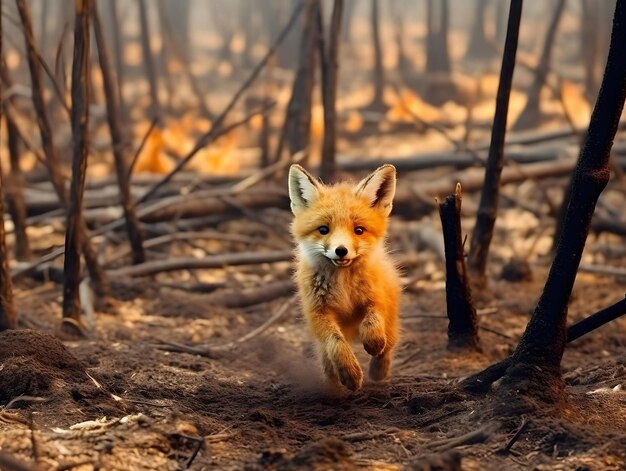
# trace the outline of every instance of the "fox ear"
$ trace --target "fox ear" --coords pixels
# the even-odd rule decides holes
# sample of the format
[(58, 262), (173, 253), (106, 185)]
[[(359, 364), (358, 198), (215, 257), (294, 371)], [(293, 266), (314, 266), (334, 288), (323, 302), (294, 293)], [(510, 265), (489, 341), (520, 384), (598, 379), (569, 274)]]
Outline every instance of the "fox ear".
[(371, 207), (380, 209), (387, 215), (391, 213), (393, 199), (395, 194), (396, 184), (396, 170), (394, 166), (388, 164), (380, 167), (371, 174), (359, 182), (355, 189), (356, 194), (364, 197), (370, 201)]
[(288, 180), (289, 194), (291, 202), (291, 209), (294, 214), (307, 208), (316, 200), (319, 194), (320, 183), (317, 182), (314, 177), (305, 170), (299, 165), (295, 164), (290, 167)]

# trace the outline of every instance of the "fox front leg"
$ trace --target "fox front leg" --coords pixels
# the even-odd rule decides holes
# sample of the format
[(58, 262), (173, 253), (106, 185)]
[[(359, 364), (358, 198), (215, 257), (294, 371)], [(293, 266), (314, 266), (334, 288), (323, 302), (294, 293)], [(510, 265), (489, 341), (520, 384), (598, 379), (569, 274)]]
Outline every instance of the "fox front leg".
[(360, 336), (364, 347), (367, 353), (375, 357), (380, 355), (385, 349), (387, 342), (385, 330), (385, 322), (374, 306), (369, 306), (359, 328)]
[(310, 321), (310, 327), (314, 336), (318, 342), (318, 347), (321, 352), (324, 372), (327, 380), (330, 384), (336, 383), (337, 379), (349, 390), (355, 391), (361, 388), (363, 381), (363, 373), (359, 364), (349, 344), (331, 315), (325, 314), (316, 314)]

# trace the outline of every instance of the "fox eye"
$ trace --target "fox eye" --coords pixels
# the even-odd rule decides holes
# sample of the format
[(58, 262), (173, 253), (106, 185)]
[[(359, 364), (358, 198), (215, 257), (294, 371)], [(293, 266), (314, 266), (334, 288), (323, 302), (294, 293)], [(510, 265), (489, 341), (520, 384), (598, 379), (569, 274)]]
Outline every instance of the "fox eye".
[(323, 235), (327, 235), (329, 232), (330, 231), (328, 226), (324, 225), (318, 228), (319, 233)]
[(365, 228), (361, 226), (356, 226), (354, 230), (355, 234), (360, 235), (361, 235), (365, 232)]

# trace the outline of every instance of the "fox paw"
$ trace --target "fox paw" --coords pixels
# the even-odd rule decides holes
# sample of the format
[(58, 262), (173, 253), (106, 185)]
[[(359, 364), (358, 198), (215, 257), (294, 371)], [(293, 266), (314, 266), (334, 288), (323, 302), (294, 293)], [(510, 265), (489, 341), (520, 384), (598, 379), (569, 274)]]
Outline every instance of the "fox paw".
[(383, 351), (386, 345), (386, 340), (384, 336), (380, 335), (371, 335), (363, 338), (363, 344), (364, 348), (368, 354), (372, 356), (376, 356), (380, 355)]
[(360, 389), (362, 385), (363, 381), (363, 372), (355, 358), (350, 364), (337, 365), (337, 372), (339, 379), (344, 386), (348, 389), (352, 391), (356, 391)]

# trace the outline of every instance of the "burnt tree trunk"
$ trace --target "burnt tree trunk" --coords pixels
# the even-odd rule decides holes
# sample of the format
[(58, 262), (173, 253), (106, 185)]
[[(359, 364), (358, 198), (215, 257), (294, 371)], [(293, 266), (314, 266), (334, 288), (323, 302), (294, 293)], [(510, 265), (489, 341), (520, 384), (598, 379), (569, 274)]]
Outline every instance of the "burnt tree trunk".
[(505, 393), (510, 392), (510, 396), (524, 398), (517, 391), (524, 391), (554, 403), (562, 397), (561, 361), (567, 338), (566, 324), (568, 304), (597, 200), (610, 179), (609, 156), (626, 97), (626, 0), (618, 0), (616, 5), (607, 64), (584, 144), (572, 177), (572, 190), (555, 256), (542, 294), (517, 348), (505, 367), (498, 368), (494, 365), (478, 376), (484, 385), (489, 385), (503, 376), (502, 384)]
[(148, 78), (151, 101), (150, 110), (151, 118), (162, 118), (162, 113), (158, 93), (158, 81), (156, 73), (156, 67), (150, 44), (151, 33), (149, 23), (147, 8), (145, 0), (139, 0), (139, 7), (141, 35), (141, 44), (146, 73)]
[(426, 73), (420, 86), (421, 93), (425, 100), (434, 105), (439, 106), (450, 100), (459, 100), (459, 91), (452, 79), (448, 40), (449, 20), (449, 5), (448, 0), (428, 0), (427, 7)]
[(124, 37), (120, 22), (121, 20), (118, 14), (117, 8), (118, 0), (107, 0), (106, 2), (109, 6), (109, 15), (112, 19), (111, 23), (111, 27), (113, 35), (113, 42), (117, 84), (118, 100), (120, 111), (123, 121), (126, 121), (127, 111), (123, 93), (123, 88), (124, 78), (126, 70), (124, 66)]
[(79, 293), (82, 239), (86, 234), (81, 230), (82, 212), (82, 206), (88, 154), (88, 132), (89, 60), (89, 46), (90, 42), (89, 27), (89, 19), (92, 7), (91, 0), (76, 0), (75, 7), (74, 48), (72, 70), (71, 94), (72, 98), (71, 117), (72, 138), (73, 142), (72, 175), (70, 187), (66, 227), (64, 271), (63, 288), (63, 318), (73, 319), (75, 325), (80, 326), (81, 311)]
[(554, 13), (549, 24), (539, 63), (535, 71), (533, 81), (527, 93), (527, 101), (523, 110), (514, 125), (514, 129), (519, 130), (529, 129), (536, 126), (541, 118), (540, 100), (542, 90), (546, 82), (549, 71), (554, 41), (559, 25), (565, 5), (565, 0), (558, 0)]
[(368, 108), (374, 110), (383, 110), (387, 107), (384, 102), (384, 94), (385, 78), (382, 54), (382, 47), (380, 35), (379, 0), (371, 0), (371, 18), (372, 40), (374, 55), (374, 68), (373, 72), (374, 88), (374, 96)]
[(307, 0), (303, 17), (304, 25), (300, 46), (299, 65), (294, 81), (292, 95), (288, 107), (285, 126), (286, 137), (291, 155), (308, 147), (310, 140), (310, 134), (312, 99), (315, 77), (315, 47), (318, 41), (317, 14), (320, 4), (319, 0)]
[[(8, 261), (8, 254), (6, 244), (4, 220), (4, 187), (1, 166), (0, 169), (0, 331), (17, 328), (17, 315), (13, 301), (12, 284), (11, 274)], [(2, 120), (4, 90), (0, 86), (0, 125)], [(2, 48), (3, 44), (2, 37), (3, 32), (2, 23), (2, 15), (0, 15), (0, 58), (2, 55)], [(2, 0), (0, 0), (0, 12), (2, 9)]]
[(584, 73), (585, 92), (588, 99), (593, 100), (598, 89), (599, 83), (599, 79), (597, 75), (597, 67), (598, 45), (597, 30), (600, 26), (597, 9), (597, 0), (581, 0), (580, 32), (581, 48), (581, 56), (583, 65)]
[[(58, 197), (62, 207), (67, 210), (68, 202), (68, 196), (64, 177), (61, 168), (61, 163), (53, 139), (52, 129), (44, 97), (44, 90), (41, 65), (38, 59), (38, 52), (34, 49), (35, 45), (33, 34), (31, 15), (25, 0), (15, 0), (22, 24), (23, 33), (25, 38), (26, 55), (30, 73), (33, 104), (36, 112), (38, 126), (40, 133), (42, 149), (45, 156), (45, 164), (49, 173), (52, 185)], [(109, 295), (109, 285), (105, 275), (98, 263), (96, 253), (88, 240), (88, 229), (83, 219), (80, 223), (84, 246), (83, 250), (86, 264), (96, 291), (101, 298)]]
[[(340, 31), (343, 7), (343, 0), (334, 0), (334, 3), (328, 41), (320, 41), (320, 60), (322, 72), (322, 95), (324, 114), (324, 132), (320, 176), (325, 182), (330, 182), (334, 179), (336, 170), (336, 104), (339, 60)], [(319, 23), (318, 30), (320, 38), (324, 38), (321, 9), (318, 12)], [(324, 48), (326, 43), (328, 47)]]
[(426, 65), (426, 72), (430, 74), (450, 74), (451, 69), (450, 64), (448, 41), (449, 13), (448, 8), (448, 0), (427, 0), (427, 33), (426, 46), (427, 50)]
[[(20, 135), (19, 130), (8, 111), (11, 98), (8, 98), (3, 104), (2, 108), (5, 113), (7, 125), (7, 143), (9, 154), (10, 169), (8, 182), (5, 186), (5, 192), (7, 208), (14, 225), (15, 243), (15, 256), (17, 260), (26, 260), (30, 258), (31, 254), (30, 246), (26, 228), (27, 211), (23, 193), (24, 189), (24, 179), (20, 163)], [(0, 60), (0, 73), (2, 81), (5, 87), (11, 86), (12, 82), (10, 79), (6, 63), (3, 57)]]
[(470, 35), (468, 49), (466, 55), (468, 58), (477, 59), (484, 59), (492, 57), (494, 52), (492, 47), (486, 35), (485, 29), (486, 11), (487, 13), (488, 0), (476, 0), (474, 10), (476, 15), (474, 21)]
[(145, 262), (145, 256), (143, 248), (143, 238), (130, 193), (130, 178), (128, 170), (128, 162), (126, 140), (122, 131), (122, 125), (120, 109), (117, 99), (118, 95), (115, 89), (115, 83), (111, 72), (112, 68), (97, 7), (93, 8), (93, 15), (94, 29), (103, 81), (107, 112), (107, 119), (112, 140), (115, 165), (123, 210), (126, 223), (126, 228), (133, 255), (133, 264)]
[(479, 286), (483, 286), (487, 280), (485, 275), (488, 255), (498, 210), (500, 182), (500, 177), (504, 163), (504, 146), (510, 95), (515, 64), (523, 0), (512, 0), (510, 9), (504, 50), (496, 99), (496, 105), (489, 151), (485, 171), (485, 180), (481, 197), (476, 221), (471, 240), (468, 263), (470, 272)]
[(478, 333), (476, 310), (472, 301), (464, 257), (461, 223), (460, 219), (462, 198), (461, 191), (461, 185), (457, 183), (455, 194), (447, 196), (439, 205), (439, 210), (443, 231), (446, 266), (446, 297), (448, 322), (448, 349), (453, 350), (461, 349), (480, 350), (480, 345)]

